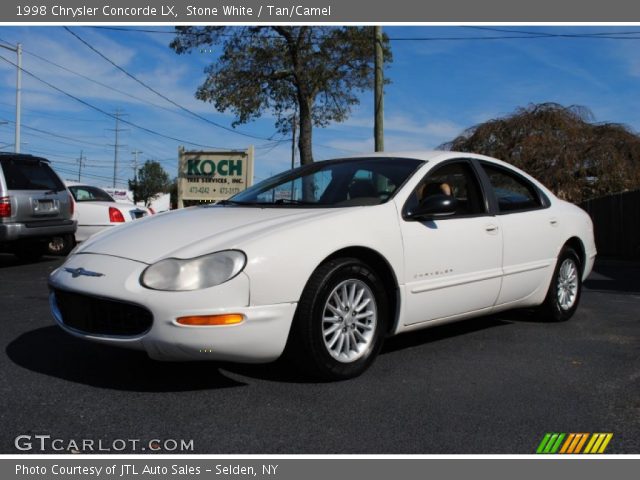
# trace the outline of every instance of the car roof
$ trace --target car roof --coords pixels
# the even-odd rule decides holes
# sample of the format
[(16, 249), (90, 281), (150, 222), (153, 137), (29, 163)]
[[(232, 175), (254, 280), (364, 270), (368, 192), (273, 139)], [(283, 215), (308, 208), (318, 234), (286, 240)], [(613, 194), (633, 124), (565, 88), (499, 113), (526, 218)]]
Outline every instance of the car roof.
[(483, 160), (503, 165), (512, 168), (517, 168), (507, 162), (491, 157), (484, 155), (467, 152), (440, 150), (425, 150), (423, 151), (389, 151), (368, 153), (356, 154), (340, 158), (345, 159), (370, 158), (398, 158), (415, 159), (434, 164), (450, 159), (457, 158), (474, 158), (479, 160)]
[(12, 152), (0, 152), (0, 158), (9, 158), (13, 160), (20, 160), (30, 162), (39, 162), (52, 163), (47, 159), (42, 157), (36, 156), (29, 154), (18, 153)]
[(84, 187), (97, 188), (101, 190), (104, 190), (104, 188), (86, 183), (84, 182), (79, 182), (65, 179), (64, 182), (67, 187), (74, 186), (80, 186)]
[(534, 183), (546, 193), (553, 195), (547, 187), (542, 184), (536, 179), (521, 169), (505, 161), (492, 157), (484, 155), (467, 152), (440, 150), (426, 150), (422, 151), (391, 151), (357, 154), (341, 158), (346, 159), (369, 158), (400, 158), (415, 159), (430, 163), (432, 165), (451, 159), (462, 158), (471, 158), (488, 162), (506, 167), (519, 173)]

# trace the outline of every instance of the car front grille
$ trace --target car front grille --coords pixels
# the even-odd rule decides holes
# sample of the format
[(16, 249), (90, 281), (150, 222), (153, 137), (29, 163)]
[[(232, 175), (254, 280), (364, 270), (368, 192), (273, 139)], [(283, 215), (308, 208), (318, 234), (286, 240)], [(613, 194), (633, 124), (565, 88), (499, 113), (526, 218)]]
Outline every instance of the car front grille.
[(153, 316), (150, 311), (139, 305), (88, 295), (73, 293), (54, 288), (53, 293), (56, 307), (61, 321), (65, 326), (83, 333), (100, 335), (121, 336), (138, 336), (150, 330), (153, 322)]

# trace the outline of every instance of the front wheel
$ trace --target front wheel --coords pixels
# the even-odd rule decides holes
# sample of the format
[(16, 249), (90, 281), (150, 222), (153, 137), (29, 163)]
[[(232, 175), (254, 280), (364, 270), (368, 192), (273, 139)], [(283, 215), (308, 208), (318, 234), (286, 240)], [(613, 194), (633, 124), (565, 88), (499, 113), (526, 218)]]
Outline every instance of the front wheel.
[(388, 302), (384, 287), (374, 270), (360, 260), (352, 258), (329, 260), (314, 272), (304, 290), (295, 316), (287, 346), (287, 350), (292, 360), (305, 371), (315, 377), (325, 380), (341, 380), (361, 375), (371, 364), (382, 346), (384, 329), (388, 313)]
[(582, 270), (580, 260), (576, 252), (571, 247), (565, 247), (560, 253), (547, 295), (544, 302), (539, 308), (539, 317), (544, 320), (551, 321), (565, 321), (572, 317), (576, 310), (579, 302), (582, 288), (581, 274)]

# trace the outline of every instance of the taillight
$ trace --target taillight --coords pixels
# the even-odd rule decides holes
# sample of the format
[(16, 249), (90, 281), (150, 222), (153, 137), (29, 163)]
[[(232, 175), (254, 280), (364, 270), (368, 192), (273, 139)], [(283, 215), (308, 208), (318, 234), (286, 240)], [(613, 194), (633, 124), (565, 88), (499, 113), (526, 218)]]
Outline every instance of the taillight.
[(109, 207), (109, 216), (110, 222), (114, 223), (118, 223), (125, 222), (125, 220), (123, 215), (120, 210), (114, 207)]
[(75, 207), (75, 201), (72, 195), (70, 193), (69, 195), (70, 211), (70, 215), (72, 216), (74, 215)]
[(0, 197), (0, 218), (7, 218), (11, 216), (11, 206), (10, 197)]
[(152, 215), (156, 213), (155, 212), (153, 208), (149, 207), (148, 208), (149, 211)]

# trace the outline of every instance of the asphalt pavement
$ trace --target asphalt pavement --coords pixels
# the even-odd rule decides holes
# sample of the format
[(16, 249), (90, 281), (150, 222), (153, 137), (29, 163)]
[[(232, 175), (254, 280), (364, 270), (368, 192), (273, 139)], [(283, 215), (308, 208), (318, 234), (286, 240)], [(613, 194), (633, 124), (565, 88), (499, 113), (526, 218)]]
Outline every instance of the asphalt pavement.
[(88, 453), (132, 452), (250, 454), (282, 453), (331, 454), (533, 454), (546, 432), (613, 432), (607, 452), (640, 454), (640, 263), (600, 261), (586, 284), (579, 310), (568, 323), (540, 323), (527, 311), (510, 312), (424, 330), (389, 339), (373, 367), (360, 378), (338, 383), (311, 383), (281, 364), (253, 366), (212, 363), (158, 363), (147, 358), (145, 354), (81, 341), (68, 335), (55, 326), (48, 309), (46, 276), (62, 262), (53, 256), (32, 264), (20, 264), (10, 255), (0, 254), (0, 430), (0, 453), (29, 453), (81, 451)]

